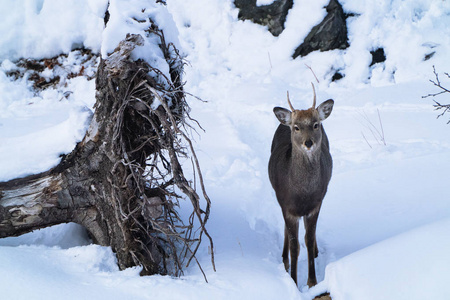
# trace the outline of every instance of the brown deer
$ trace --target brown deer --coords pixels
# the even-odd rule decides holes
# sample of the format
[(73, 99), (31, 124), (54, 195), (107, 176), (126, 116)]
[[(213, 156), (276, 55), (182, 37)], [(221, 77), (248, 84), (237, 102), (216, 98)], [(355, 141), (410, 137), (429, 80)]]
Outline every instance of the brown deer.
[(321, 122), (331, 114), (334, 103), (331, 99), (324, 102), (316, 108), (316, 96), (313, 84), (314, 99), (312, 107), (306, 110), (297, 110), (293, 108), (288, 93), (287, 98), (291, 110), (279, 107), (274, 107), (274, 112), (280, 123), (273, 137), (268, 171), (271, 183), (282, 211), (285, 223), (285, 233), (282, 257), (287, 272), (289, 272), (289, 252), (291, 260), (291, 277), (297, 285), (297, 264), (300, 248), (298, 240), (299, 218), (303, 217), (306, 232), (305, 237), (305, 242), (308, 254), (308, 286), (311, 287), (317, 284), (314, 261), (318, 254), (316, 239), (316, 226), (320, 209), (331, 177), (332, 169), (332, 160), (329, 150), (329, 142)]

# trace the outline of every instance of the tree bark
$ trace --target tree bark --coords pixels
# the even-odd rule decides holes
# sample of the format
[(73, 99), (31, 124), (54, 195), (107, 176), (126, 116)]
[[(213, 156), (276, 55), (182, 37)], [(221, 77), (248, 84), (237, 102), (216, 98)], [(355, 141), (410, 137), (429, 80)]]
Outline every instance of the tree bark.
[[(85, 137), (69, 155), (63, 157), (61, 163), (51, 170), (35, 175), (0, 183), (0, 238), (20, 235), (34, 230), (61, 223), (74, 222), (84, 226), (97, 244), (111, 246), (116, 255), (120, 269), (138, 265), (143, 267), (141, 274), (180, 274), (185, 261), (193, 259), (203, 235), (208, 236), (212, 248), (212, 241), (204, 226), (209, 216), (210, 201), (205, 192), (206, 208), (201, 209), (200, 198), (184, 175), (177, 158), (187, 155), (186, 148), (190, 149), (195, 161), (195, 166), (201, 181), (201, 173), (189, 139), (182, 129), (186, 125), (185, 120), (189, 118), (180, 76), (183, 63), (174, 47), (165, 43), (163, 32), (154, 26), (148, 31), (160, 38), (160, 46), (170, 67), (170, 78), (165, 77), (161, 72), (142, 60), (132, 61), (129, 54), (138, 45), (143, 45), (143, 38), (139, 35), (129, 35), (108, 58), (101, 60), (97, 71), (95, 112)], [(192, 219), (185, 225), (175, 210), (178, 199), (188, 197), (193, 205)], [(194, 216), (200, 224), (199, 234), (195, 235)], [(150, 76), (151, 71), (157, 74), (154, 78)], [(177, 195), (176, 190), (180, 190), (184, 195)]]

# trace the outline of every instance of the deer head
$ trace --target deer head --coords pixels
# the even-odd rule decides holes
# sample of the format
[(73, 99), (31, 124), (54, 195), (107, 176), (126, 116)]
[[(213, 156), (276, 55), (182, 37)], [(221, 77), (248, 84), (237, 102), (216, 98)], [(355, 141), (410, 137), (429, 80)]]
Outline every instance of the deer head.
[(274, 112), (279, 121), (291, 129), (291, 141), (293, 146), (297, 149), (309, 155), (315, 152), (321, 146), (322, 135), (321, 122), (327, 118), (331, 113), (334, 103), (333, 99), (330, 99), (322, 103), (316, 108), (316, 95), (314, 86), (312, 83), (313, 93), (314, 94), (312, 107), (306, 110), (296, 110), (292, 105), (289, 98), (289, 92), (287, 95), (287, 100), (291, 111), (285, 108), (279, 107), (274, 107)]

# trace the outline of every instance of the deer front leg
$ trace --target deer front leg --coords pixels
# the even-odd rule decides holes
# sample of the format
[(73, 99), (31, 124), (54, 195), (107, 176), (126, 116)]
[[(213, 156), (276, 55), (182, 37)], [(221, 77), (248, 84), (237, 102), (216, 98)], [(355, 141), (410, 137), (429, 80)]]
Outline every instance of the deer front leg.
[(285, 268), (286, 272), (289, 272), (289, 238), (288, 233), (287, 226), (285, 226), (284, 235), (284, 243), (282, 255), (283, 261)]
[[(297, 267), (299, 252), (300, 248), (298, 239), (299, 221), (297, 218), (290, 217), (292, 218), (287, 217), (285, 220), (287, 234), (288, 240), (291, 263), (291, 277), (297, 285)], [(286, 240), (285, 243), (286, 246)]]
[[(317, 241), (318, 240), (314, 239), (314, 246), (315, 252), (313, 253), (315, 253), (314, 257), (317, 258), (319, 253), (318, 247), (317, 245)], [(304, 219), (304, 224), (306, 230), (307, 227), (306, 220), (306, 216)], [(306, 243), (306, 234), (305, 236), (305, 245)]]
[(305, 242), (308, 254), (308, 281), (307, 283), (309, 287), (311, 287), (317, 284), (314, 259), (318, 256), (318, 252), (316, 240), (316, 228), (319, 212), (318, 211), (308, 216), (304, 216), (304, 223), (306, 232), (305, 237)]

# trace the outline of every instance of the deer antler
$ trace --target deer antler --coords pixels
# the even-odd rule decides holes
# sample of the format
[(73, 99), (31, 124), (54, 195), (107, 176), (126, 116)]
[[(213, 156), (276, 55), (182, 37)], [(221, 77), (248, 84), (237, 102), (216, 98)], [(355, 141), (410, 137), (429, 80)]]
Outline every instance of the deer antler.
[(290, 101), (289, 96), (289, 91), (287, 91), (287, 100), (292, 112), (294, 112), (295, 109), (293, 107)]
[(316, 94), (314, 84), (311, 82), (312, 87), (314, 96), (313, 101), (312, 109), (313, 107), (315, 110), (316, 104)]

